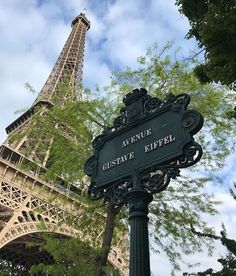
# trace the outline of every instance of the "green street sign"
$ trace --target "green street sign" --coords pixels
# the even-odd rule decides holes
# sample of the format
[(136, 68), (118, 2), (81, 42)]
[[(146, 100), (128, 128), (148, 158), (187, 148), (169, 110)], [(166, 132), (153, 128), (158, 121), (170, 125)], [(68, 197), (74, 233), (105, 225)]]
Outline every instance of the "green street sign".
[(101, 199), (105, 201), (111, 201), (117, 205), (128, 204), (129, 208), (130, 234), (130, 263), (129, 268), (130, 276), (150, 276), (150, 271), (149, 244), (148, 231), (148, 208), (149, 204), (153, 199), (153, 194), (158, 193), (166, 189), (172, 178), (176, 178), (179, 174), (180, 168), (190, 167), (199, 161), (202, 155), (202, 149), (200, 145), (194, 141), (193, 135), (197, 133), (201, 128), (203, 124), (203, 118), (199, 112), (187, 108), (191, 98), (186, 94), (182, 94), (175, 96), (170, 94), (163, 100), (149, 96), (146, 90), (142, 89), (136, 89), (131, 93), (127, 94), (123, 101), (125, 105), (120, 111), (121, 115), (116, 118), (112, 126), (105, 129), (102, 134), (95, 138), (92, 144), (94, 153), (86, 162), (84, 168), (85, 173), (91, 177), (91, 183), (88, 190), (89, 197), (94, 200)]
[(150, 184), (146, 187), (153, 193), (157, 192), (156, 188), (160, 188), (160, 182), (167, 182), (179, 174), (179, 168), (189, 167), (194, 164), (201, 158), (202, 152), (200, 145), (195, 142), (193, 137), (201, 128), (203, 124), (203, 118), (199, 112), (187, 108), (191, 98), (186, 94), (175, 95), (168, 95), (162, 102), (160, 99), (150, 97), (145, 89), (136, 89), (124, 98), (125, 107), (121, 111), (121, 115), (114, 120), (114, 125), (104, 130), (103, 134), (95, 138), (93, 142), (94, 155), (89, 158), (85, 165), (85, 173), (91, 177), (90, 196), (95, 199), (103, 197), (108, 201), (118, 196), (119, 200), (121, 195), (128, 191), (132, 185), (129, 180), (135, 171), (141, 173), (143, 182), (153, 179), (158, 182), (157, 186)]

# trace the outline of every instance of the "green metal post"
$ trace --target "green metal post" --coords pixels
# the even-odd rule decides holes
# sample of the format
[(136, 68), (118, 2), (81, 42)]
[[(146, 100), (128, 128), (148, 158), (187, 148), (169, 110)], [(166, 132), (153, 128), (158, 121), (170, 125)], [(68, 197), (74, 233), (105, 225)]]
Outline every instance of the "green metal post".
[(130, 269), (129, 276), (150, 276), (150, 260), (149, 249), (148, 226), (148, 220), (149, 222), (148, 213), (148, 204), (152, 201), (153, 197), (150, 193), (143, 188), (137, 185), (133, 185), (135, 186), (127, 195), (129, 206), (129, 217), (131, 230), (130, 239)]

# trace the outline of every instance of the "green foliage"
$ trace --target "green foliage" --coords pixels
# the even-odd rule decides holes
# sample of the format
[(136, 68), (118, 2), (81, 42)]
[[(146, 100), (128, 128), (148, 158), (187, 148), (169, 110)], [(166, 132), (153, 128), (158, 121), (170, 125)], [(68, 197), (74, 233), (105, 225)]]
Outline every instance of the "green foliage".
[[(51, 182), (57, 180), (59, 176), (66, 183), (76, 183), (82, 179), (83, 175), (83, 164), (91, 152), (91, 142), (93, 138), (105, 125), (106, 121), (101, 110), (105, 105), (105, 99), (78, 100), (76, 96), (72, 97), (61, 104), (61, 99), (63, 94), (72, 94), (69, 88), (64, 85), (54, 98), (55, 105), (49, 109), (43, 109), (39, 107), (35, 111), (33, 121), (29, 127), (18, 133), (12, 135), (11, 142), (21, 139), (25, 136), (34, 144), (35, 157), (40, 157), (47, 153), (49, 148), (49, 156), (47, 157), (46, 170), (42, 171), (42, 177), (46, 180)], [(37, 168), (31, 168), (34, 164), (34, 163), (21, 164), (23, 169), (34, 170)], [(33, 147), (25, 147), (24, 155), (29, 156)], [(87, 89), (85, 97), (89, 98)]]
[(47, 243), (41, 248), (47, 251), (54, 259), (55, 263), (51, 265), (41, 264), (32, 267), (30, 272), (34, 275), (39, 275), (36, 273), (40, 273), (40, 275), (61, 276), (67, 275), (68, 276), (92, 276), (95, 266), (95, 262), (97, 255), (97, 251), (87, 243), (73, 238), (61, 240), (47, 237)]
[(194, 64), (179, 61), (174, 58), (170, 43), (164, 49), (159, 50), (156, 45), (149, 48), (146, 54), (138, 59), (139, 66), (133, 70), (127, 66), (126, 71), (113, 74), (111, 84), (105, 88), (106, 93), (113, 96), (113, 102), (120, 102), (124, 95), (128, 93), (133, 89), (139, 87), (145, 87), (152, 96), (156, 96), (162, 99), (170, 93), (176, 95), (182, 93), (188, 93), (191, 97), (191, 107), (195, 108), (203, 114), (205, 122), (203, 128), (196, 138), (203, 148), (204, 154), (199, 165), (187, 170), (183, 170), (180, 177), (171, 182), (167, 190), (156, 196), (150, 206), (151, 236), (155, 243), (155, 249), (158, 251), (164, 251), (174, 266), (175, 270), (179, 269), (179, 262), (182, 258), (182, 254), (192, 254), (197, 252), (201, 252), (203, 244), (207, 246), (210, 254), (212, 253), (212, 240), (200, 237), (191, 232), (190, 225), (193, 225), (205, 233), (211, 234), (214, 232), (202, 219), (202, 214), (208, 214), (212, 215), (216, 214), (215, 206), (220, 203), (215, 201), (213, 195), (209, 195), (204, 188), (214, 180), (217, 186), (220, 181), (213, 173), (224, 166), (225, 159), (234, 148), (234, 124), (228, 120), (227, 113), (231, 108), (231, 104), (235, 103), (236, 98), (234, 93), (223, 86), (215, 85), (201, 84), (194, 74), (192, 69)]
[[(98, 100), (91, 95), (89, 89), (84, 91), (83, 99), (79, 99), (74, 92), (70, 89), (68, 85), (64, 84), (52, 99), (54, 105), (50, 108), (46, 108), (39, 105), (35, 108), (33, 117), (28, 127), (12, 135), (10, 139), (12, 144), (26, 137), (29, 142), (29, 146), (24, 147), (24, 155), (29, 158), (34, 151), (33, 159), (36, 163), (30, 161), (26, 158), (21, 161), (21, 168), (30, 172), (36, 172), (38, 168), (34, 165), (40, 162), (42, 167), (39, 172), (40, 178), (67, 192), (76, 199), (79, 213), (78, 218), (69, 215), (58, 224), (59, 227), (65, 223), (80, 231), (85, 237), (90, 239), (90, 246), (96, 249), (100, 245), (105, 226), (105, 210), (104, 205), (99, 202), (94, 203), (88, 200), (86, 188), (88, 181), (84, 179), (83, 168), (85, 161), (91, 153), (91, 143), (94, 137), (98, 135), (107, 124), (112, 113), (112, 105), (107, 104), (107, 99), (100, 97)], [(53, 256), (55, 263), (50, 265), (46, 264), (41, 264), (33, 268), (34, 272), (39, 271), (53, 275), (92, 275), (98, 254), (103, 255), (103, 250), (96, 251), (96, 256), (92, 253), (87, 261), (85, 257), (78, 261), (78, 256), (85, 249), (80, 247), (82, 243), (74, 239), (69, 240), (47, 239), (43, 249)], [(38, 226), (40, 231), (46, 231), (47, 225), (42, 221)], [(55, 203), (64, 201), (50, 196), (49, 201)], [(72, 254), (66, 254), (70, 246), (72, 249)], [(39, 207), (36, 211), (40, 213), (46, 210), (40, 210)], [(43, 158), (47, 159), (46, 163), (42, 164)], [(64, 254), (69, 258), (64, 260)], [(112, 270), (108, 267), (103, 270)], [(118, 228), (124, 230), (122, 225)], [(118, 241), (114, 238), (114, 244)], [(89, 260), (89, 264), (85, 263)]]
[(195, 72), (199, 79), (204, 83), (212, 80), (216, 82), (220, 81), (222, 84), (231, 85), (231, 87), (235, 89), (236, 81), (235, 82), (236, 64), (236, 56), (235, 52), (236, 44), (236, 31), (235, 0), (221, 0), (217, 1), (213, 0), (176, 0), (176, 4), (179, 8), (179, 11), (187, 17), (191, 26), (187, 36), (187, 38), (196, 38), (199, 47), (205, 50), (205, 63), (196, 67)]

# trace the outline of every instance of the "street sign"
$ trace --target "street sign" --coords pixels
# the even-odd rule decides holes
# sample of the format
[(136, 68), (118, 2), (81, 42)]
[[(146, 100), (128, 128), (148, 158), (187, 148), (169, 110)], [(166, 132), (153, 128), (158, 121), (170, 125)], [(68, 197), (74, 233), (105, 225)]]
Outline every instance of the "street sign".
[[(121, 115), (115, 119), (113, 126), (107, 129), (100, 135), (94, 139), (93, 143), (94, 155), (89, 158), (85, 165), (85, 173), (91, 177), (90, 194), (93, 197), (101, 197), (102, 194), (114, 193), (116, 188), (121, 192), (122, 186), (132, 175), (135, 170), (144, 175), (159, 171), (166, 175), (172, 173), (172, 178), (178, 175), (179, 168), (187, 167), (196, 163), (200, 158), (202, 153), (201, 148), (193, 139), (193, 135), (197, 133), (201, 128), (203, 124), (203, 119), (200, 113), (194, 110), (186, 110), (191, 98), (187, 94), (173, 95), (168, 95), (162, 102), (160, 99), (150, 97), (145, 89), (136, 89), (124, 98), (125, 107), (121, 111)], [(155, 192), (155, 187), (153, 187), (151, 192)], [(110, 199), (105, 195), (106, 201)]]
[(150, 264), (148, 230), (148, 207), (153, 198), (153, 194), (161, 192), (168, 186), (171, 178), (176, 178), (179, 174), (179, 169), (191, 166), (198, 162), (202, 155), (202, 149), (200, 145), (194, 141), (193, 135), (197, 133), (201, 128), (203, 124), (203, 118), (199, 112), (191, 109), (187, 109), (190, 102), (190, 97), (186, 94), (182, 94), (175, 96), (170, 94), (163, 100), (149, 96), (146, 90), (142, 89), (136, 89), (131, 93), (127, 94), (123, 101), (125, 105), (120, 111), (121, 115), (114, 120), (113, 126), (106, 128), (101, 135), (95, 138), (92, 144), (94, 153), (86, 162), (84, 168), (85, 173), (91, 177), (91, 183), (89, 187), (88, 193), (91, 199), (103, 199), (108, 202), (118, 205), (128, 203), (129, 207), (130, 235), (130, 276), (150, 276)]

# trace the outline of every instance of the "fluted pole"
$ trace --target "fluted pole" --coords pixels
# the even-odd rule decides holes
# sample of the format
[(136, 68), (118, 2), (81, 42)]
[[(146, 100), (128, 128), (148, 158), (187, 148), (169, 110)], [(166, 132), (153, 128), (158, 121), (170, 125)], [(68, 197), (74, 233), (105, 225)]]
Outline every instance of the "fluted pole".
[(148, 215), (148, 204), (152, 201), (153, 197), (149, 192), (139, 185), (139, 176), (133, 178), (134, 183), (133, 184), (134, 188), (127, 194), (127, 198), (129, 205), (129, 216), (131, 232), (130, 237), (130, 269), (129, 276), (150, 276), (150, 259), (149, 248), (148, 225), (149, 220)]

